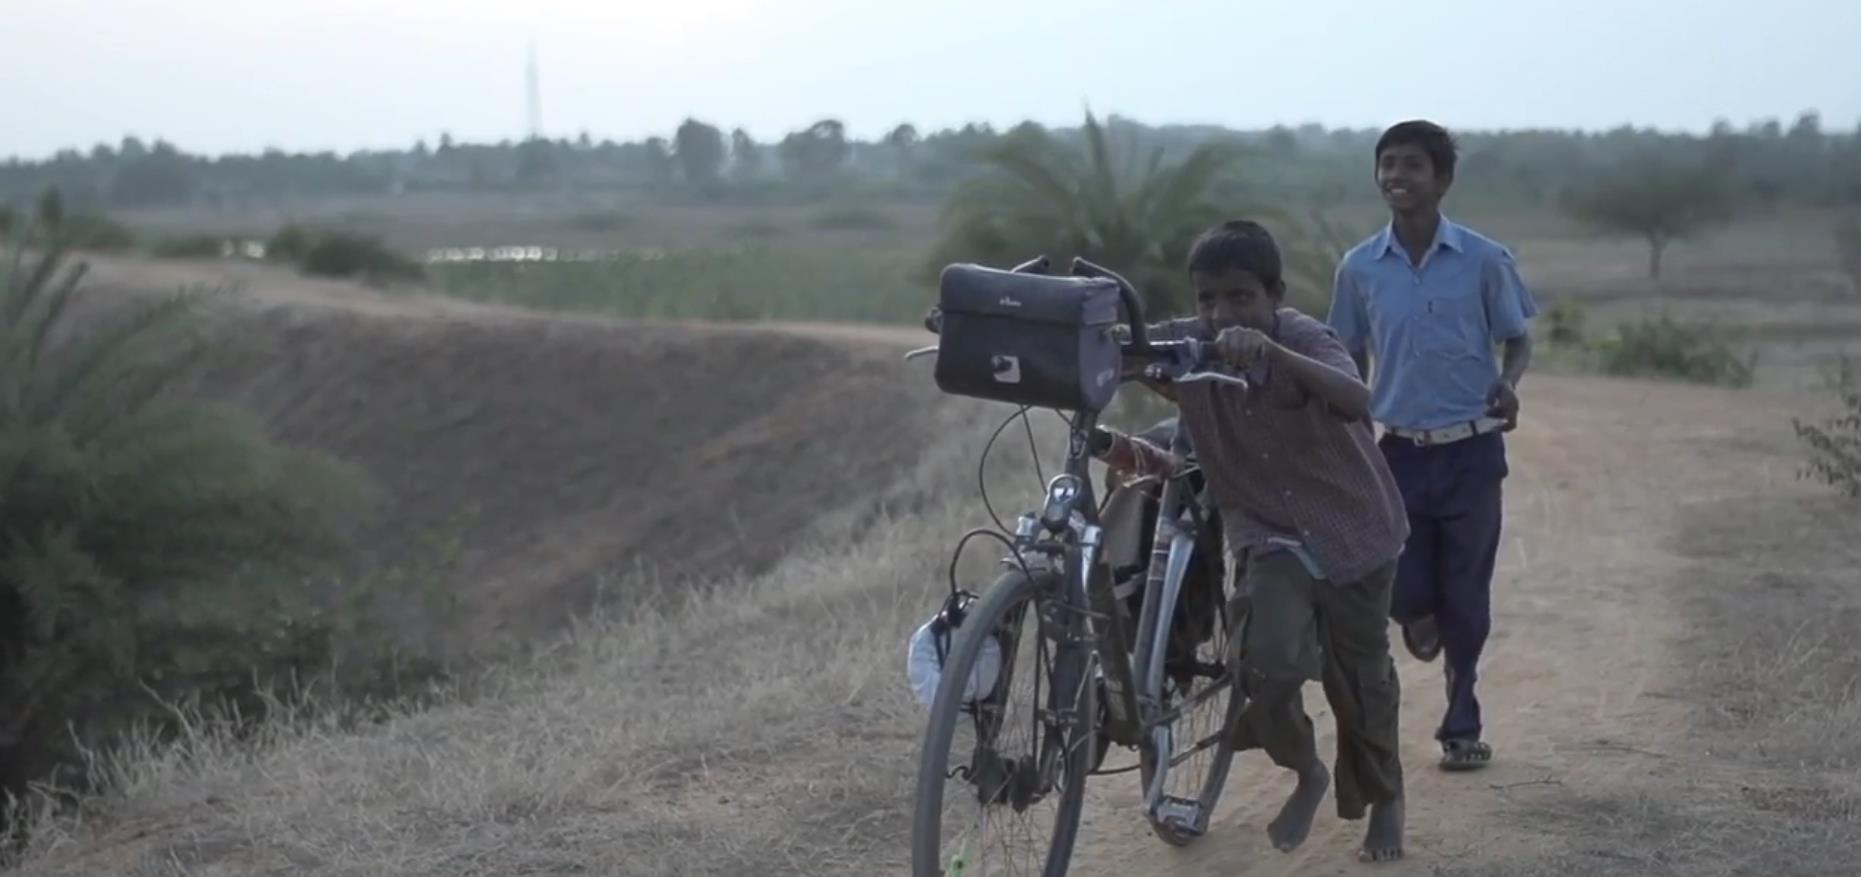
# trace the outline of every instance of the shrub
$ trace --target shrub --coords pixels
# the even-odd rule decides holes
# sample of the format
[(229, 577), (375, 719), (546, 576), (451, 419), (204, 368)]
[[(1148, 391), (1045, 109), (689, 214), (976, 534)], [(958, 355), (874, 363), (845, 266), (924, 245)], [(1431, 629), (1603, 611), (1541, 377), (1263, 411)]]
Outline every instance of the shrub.
[(419, 265), (387, 247), (377, 238), (341, 232), (331, 232), (318, 237), (303, 256), (300, 266), (303, 272), (310, 275), (342, 278), (359, 277), (370, 279), (418, 279), (425, 274)]
[(300, 263), (311, 247), (313, 240), (313, 233), (305, 227), (294, 224), (287, 224), (279, 229), (265, 244), (265, 254), (268, 259), (296, 264)]
[(426, 276), (422, 266), (387, 247), (379, 238), (348, 232), (315, 230), (292, 224), (283, 227), (266, 243), (267, 258), (294, 264), (306, 275), (373, 280), (419, 280)]
[(1545, 312), (1545, 320), (1548, 326), (1547, 337), (1549, 342), (1556, 345), (1579, 346), (1583, 344), (1585, 336), (1584, 328), (1586, 313), (1582, 305), (1576, 301), (1569, 299), (1560, 299), (1553, 303)]
[(156, 242), (150, 248), (150, 254), (160, 258), (183, 259), (193, 259), (216, 258), (225, 254), (228, 242), (223, 238), (211, 235), (199, 234), (164, 239)]
[(259, 683), (330, 661), (345, 618), (331, 588), (320, 587), (372, 506), (373, 489), (358, 471), (331, 458), (274, 444), (253, 419), (234, 408), (188, 399), (178, 391), (190, 365), (211, 351), (196, 309), (203, 295), (191, 290), (141, 305), (126, 315), (68, 320), (85, 266), (63, 266), (64, 248), (55, 244), (33, 260), (14, 254), (0, 290), (0, 767), (8, 787), (37, 776), (134, 725), (159, 727), (169, 718), (161, 699), (245, 696)]
[(1804, 471), (1805, 475), (1835, 488), (1850, 496), (1861, 497), (1861, 390), (1849, 388), (1841, 394), (1845, 412), (1815, 426), (1794, 418), (1792, 422), (1796, 435), (1810, 448), (1811, 458)]
[(93, 213), (66, 214), (59, 199), (51, 198), (41, 204), (41, 215), (51, 217), (49, 222), (43, 219), (37, 223), (23, 224), (10, 209), (0, 208), (0, 240), (16, 236), (20, 242), (34, 246), (45, 246), (55, 241), (64, 249), (111, 253), (127, 251), (135, 246), (136, 238), (129, 228), (105, 215)]
[(64, 243), (72, 249), (111, 253), (125, 252), (136, 245), (135, 236), (127, 227), (105, 215), (93, 213), (81, 213), (67, 217), (58, 232)]
[(1741, 358), (1719, 332), (1708, 324), (1680, 324), (1664, 314), (1619, 326), (1615, 337), (1600, 342), (1596, 349), (1601, 367), (1607, 373), (1625, 376), (1662, 376), (1700, 383), (1739, 386), (1748, 386), (1755, 376), (1755, 357)]

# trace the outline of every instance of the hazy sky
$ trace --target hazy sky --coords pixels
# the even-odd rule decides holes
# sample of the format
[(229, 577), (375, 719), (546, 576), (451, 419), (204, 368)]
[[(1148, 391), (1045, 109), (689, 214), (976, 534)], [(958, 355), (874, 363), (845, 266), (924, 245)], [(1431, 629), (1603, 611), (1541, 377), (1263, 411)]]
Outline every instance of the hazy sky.
[(525, 129), (524, 68), (528, 43), (539, 48), (544, 134), (626, 138), (670, 133), (687, 114), (770, 138), (832, 114), (863, 138), (907, 120), (926, 130), (966, 121), (1074, 123), (1085, 105), (1151, 122), (1208, 122), (1247, 127), (1308, 121), (1369, 127), (1416, 115), (1463, 127), (1609, 127), (1623, 123), (1703, 130), (1720, 116), (1738, 123), (1819, 109), (1826, 128), (1852, 130), (1861, 118), (1861, 0), (1127, 0), (665, 0), (316, 0), (265, 5), (255, 0), (0, 0), (0, 153), (38, 156), (134, 134), (204, 152), (404, 146), (447, 130), (460, 140), (520, 138)]

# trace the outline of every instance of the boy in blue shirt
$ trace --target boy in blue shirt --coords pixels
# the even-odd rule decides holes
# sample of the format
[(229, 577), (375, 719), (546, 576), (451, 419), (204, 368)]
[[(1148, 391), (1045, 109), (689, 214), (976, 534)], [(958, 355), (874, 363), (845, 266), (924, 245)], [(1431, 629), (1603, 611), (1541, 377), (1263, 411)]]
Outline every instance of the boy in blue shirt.
[(1405, 121), (1386, 130), (1375, 147), (1375, 179), (1392, 216), (1389, 225), (1345, 254), (1338, 268), (1329, 320), (1372, 386), (1371, 417), (1385, 428), (1379, 446), (1399, 486), (1411, 529), (1398, 565), (1390, 616), (1402, 626), (1404, 642), (1414, 656), (1428, 662), (1444, 651), (1448, 709), (1436, 733), (1445, 769), (1477, 769), (1490, 761), (1493, 749), (1485, 742), (1475, 686), (1478, 662), (1490, 629), (1490, 589), (1502, 524), (1502, 482), (1509, 471), (1502, 434), (1516, 427), (1519, 409), (1517, 387), (1531, 356), (1528, 322), (1537, 309), (1507, 248), (1443, 216), (1439, 206), (1453, 179), (1457, 147), (1448, 132), (1430, 121)]

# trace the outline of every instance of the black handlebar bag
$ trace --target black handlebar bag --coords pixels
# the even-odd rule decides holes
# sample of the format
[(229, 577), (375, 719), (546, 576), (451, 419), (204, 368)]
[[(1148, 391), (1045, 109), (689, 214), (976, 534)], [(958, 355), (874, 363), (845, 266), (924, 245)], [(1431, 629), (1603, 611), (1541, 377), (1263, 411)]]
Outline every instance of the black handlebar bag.
[(939, 300), (941, 324), (934, 378), (942, 392), (993, 401), (1073, 411), (1099, 411), (1109, 404), (1117, 388), (1121, 364), (1120, 345), (1109, 329), (1117, 322), (1120, 300), (1118, 283), (1109, 279), (1015, 273), (966, 263), (948, 265), (941, 274)]

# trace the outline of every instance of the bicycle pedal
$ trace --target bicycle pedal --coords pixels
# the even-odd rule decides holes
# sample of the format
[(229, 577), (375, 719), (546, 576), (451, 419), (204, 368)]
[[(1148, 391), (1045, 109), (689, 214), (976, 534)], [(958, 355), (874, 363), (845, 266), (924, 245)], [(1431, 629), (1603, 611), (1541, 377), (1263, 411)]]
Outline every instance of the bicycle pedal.
[(1182, 834), (1200, 836), (1206, 829), (1203, 809), (1198, 801), (1165, 795), (1157, 802), (1153, 818), (1159, 824)]

